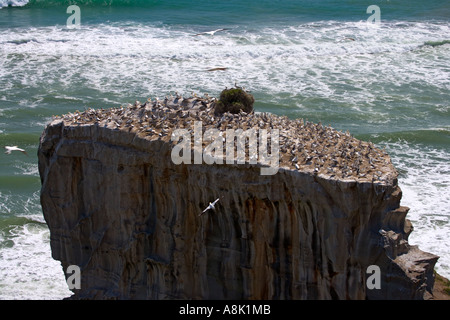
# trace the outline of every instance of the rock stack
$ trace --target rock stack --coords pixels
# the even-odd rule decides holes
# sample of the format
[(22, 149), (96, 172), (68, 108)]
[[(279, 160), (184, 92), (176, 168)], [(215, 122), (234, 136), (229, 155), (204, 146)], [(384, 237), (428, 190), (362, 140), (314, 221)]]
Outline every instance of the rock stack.
[[(407, 244), (412, 227), (405, 217), (409, 209), (400, 205), (401, 191), (397, 183), (397, 173), (388, 155), (373, 145), (327, 126), (266, 113), (216, 111), (217, 100), (206, 96), (185, 98), (177, 95), (113, 109), (89, 109), (55, 117), (42, 133), (38, 154), (42, 185), (41, 200), (44, 216), (51, 232), (52, 256), (61, 261), (64, 271), (71, 264), (81, 268), (81, 289), (74, 289), (74, 298), (103, 299), (425, 299), (431, 296), (434, 279), (433, 269), (438, 257)], [(224, 139), (229, 129), (279, 129), (279, 169), (276, 174), (264, 176), (259, 171), (260, 164), (185, 164), (174, 164), (170, 156), (175, 143), (171, 134), (178, 129), (193, 130), (196, 122), (202, 122), (202, 132), (216, 128)], [(379, 268), (379, 288), (366, 285), (371, 265)], [(214, 208), (198, 216), (214, 199), (219, 199)]]

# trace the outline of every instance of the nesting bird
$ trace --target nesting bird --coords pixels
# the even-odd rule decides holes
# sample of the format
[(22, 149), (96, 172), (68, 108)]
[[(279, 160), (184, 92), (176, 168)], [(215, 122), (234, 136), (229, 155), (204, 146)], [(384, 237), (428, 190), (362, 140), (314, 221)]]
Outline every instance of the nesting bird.
[[(206, 94), (202, 96), (196, 94), (189, 97), (184, 97), (177, 92), (175, 97), (171, 95), (162, 100), (149, 98), (145, 103), (136, 102), (125, 107), (106, 109), (87, 109), (82, 112), (78, 111), (61, 116), (66, 126), (94, 125), (113, 130), (122, 130), (132, 133), (141, 138), (152, 140), (162, 140), (169, 143), (173, 131), (177, 129), (192, 129), (195, 121), (201, 121), (203, 130), (214, 129), (221, 130), (221, 138), (226, 138), (226, 129), (265, 129), (269, 132), (274, 129), (279, 129), (280, 167), (295, 171), (308, 172), (314, 175), (337, 179), (352, 179), (370, 181), (381, 181), (388, 178), (394, 169), (388, 155), (369, 142), (361, 141), (351, 136), (349, 132), (341, 132), (320, 123), (316, 124), (303, 119), (290, 119), (285, 116), (279, 116), (268, 113), (246, 112), (242, 111), (233, 113), (228, 112), (218, 113), (215, 107), (218, 100)], [(14, 150), (21, 151), (17, 149), (8, 149), (7, 154)], [(246, 159), (250, 162), (250, 154)]]

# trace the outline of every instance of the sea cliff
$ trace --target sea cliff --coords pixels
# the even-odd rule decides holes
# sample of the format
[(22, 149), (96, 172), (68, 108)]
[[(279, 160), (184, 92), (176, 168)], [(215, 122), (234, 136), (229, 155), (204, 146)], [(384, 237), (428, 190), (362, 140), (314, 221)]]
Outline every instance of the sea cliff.
[[(335, 129), (299, 119), (295, 120), (264, 113), (214, 113), (215, 99), (207, 97), (182, 98), (178, 96), (117, 108), (79, 111), (55, 118), (45, 127), (38, 150), (42, 209), (51, 233), (50, 241), (53, 259), (60, 260), (64, 271), (71, 265), (80, 266), (82, 287), (73, 290), (75, 299), (427, 299), (431, 297), (434, 281), (433, 269), (438, 257), (409, 244), (408, 237), (414, 228), (406, 218), (409, 209), (400, 204), (402, 195), (397, 178), (398, 174), (386, 152)], [(267, 145), (279, 144), (279, 161), (273, 174), (261, 174), (267, 163), (252, 160), (248, 151), (244, 162), (225, 162), (226, 154), (215, 153), (216, 160), (222, 157), (222, 162), (206, 163), (207, 131), (214, 128), (225, 141), (227, 130), (248, 130), (252, 128), (269, 133), (277, 131), (279, 142), (272, 138)], [(173, 151), (179, 140), (173, 138), (175, 131), (181, 129), (190, 134), (189, 146), (193, 145), (191, 162), (175, 163)], [(196, 143), (195, 130), (200, 122), (202, 141)], [(204, 211), (208, 204), (217, 199), (215, 208)], [(203, 152), (202, 164), (193, 162)], [(373, 265), (380, 271), (372, 275)], [(244, 143), (248, 150), (252, 143)], [(263, 140), (257, 140), (259, 148)]]

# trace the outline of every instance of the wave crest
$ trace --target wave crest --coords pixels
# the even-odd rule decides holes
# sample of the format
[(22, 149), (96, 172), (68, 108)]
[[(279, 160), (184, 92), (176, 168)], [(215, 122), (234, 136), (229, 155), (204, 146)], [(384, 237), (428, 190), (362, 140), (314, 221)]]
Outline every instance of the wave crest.
[(61, 1), (55, 0), (0, 0), (0, 9), (6, 7), (35, 7), (42, 8), (58, 6), (68, 6), (72, 5), (87, 6), (131, 6), (146, 7), (155, 5), (157, 1), (151, 1), (139, 0), (135, 1), (131, 0), (80, 0), (76, 1), (70, 0), (65, 0)]
[(450, 44), (450, 40), (444, 40), (440, 41), (429, 41), (425, 42), (423, 46), (429, 46), (434, 47), (441, 46), (446, 44)]
[(10, 7), (8, 6), (15, 7), (21, 7), (26, 5), (27, 3), (28, 5), (29, 0), (0, 0), (0, 9), (4, 7)]

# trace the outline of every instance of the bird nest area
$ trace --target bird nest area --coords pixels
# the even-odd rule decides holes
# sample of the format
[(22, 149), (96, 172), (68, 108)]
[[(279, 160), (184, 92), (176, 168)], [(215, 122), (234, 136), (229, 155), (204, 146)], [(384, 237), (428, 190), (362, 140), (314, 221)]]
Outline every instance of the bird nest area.
[[(155, 99), (149, 99), (144, 103), (136, 101), (134, 105), (122, 106), (117, 108), (103, 109), (88, 109), (54, 117), (63, 120), (65, 126), (93, 125), (133, 133), (142, 138), (150, 140), (160, 140), (174, 144), (171, 138), (174, 131), (178, 129), (186, 129), (192, 136), (191, 146), (195, 146), (194, 135), (195, 123), (201, 123), (202, 136), (208, 129), (217, 129), (224, 140), (226, 139), (226, 131), (230, 129), (245, 131), (251, 129), (261, 130), (265, 129), (270, 137), (272, 131), (278, 128), (279, 136), (279, 167), (324, 176), (328, 178), (386, 183), (391, 183), (398, 176), (389, 156), (385, 151), (375, 147), (372, 142), (364, 142), (353, 137), (348, 131), (344, 133), (331, 127), (313, 123), (302, 119), (291, 120), (285, 116), (279, 116), (269, 113), (247, 112), (216, 114), (215, 109), (217, 99), (207, 96), (201, 97), (195, 96), (186, 98), (177, 95), (176, 97), (167, 97), (163, 100)], [(248, 162), (251, 157), (249, 153), (250, 141), (245, 142), (245, 158)], [(209, 144), (206, 140), (201, 143), (203, 149)], [(267, 151), (271, 150), (271, 138), (269, 138)]]

